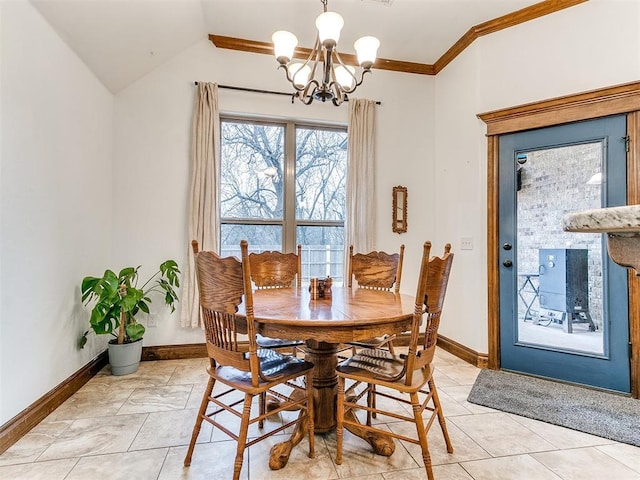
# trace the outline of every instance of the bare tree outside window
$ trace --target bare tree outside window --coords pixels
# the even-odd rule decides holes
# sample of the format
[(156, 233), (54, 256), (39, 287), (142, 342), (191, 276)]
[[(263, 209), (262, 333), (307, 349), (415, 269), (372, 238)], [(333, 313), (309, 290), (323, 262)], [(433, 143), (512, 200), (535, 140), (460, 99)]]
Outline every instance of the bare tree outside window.
[[(246, 238), (252, 251), (276, 250), (293, 251), (297, 243), (303, 244), (303, 278), (332, 276), (339, 285), (342, 273), (346, 192), (346, 170), (347, 136), (346, 129), (315, 126), (222, 119), (221, 170), (221, 243), (223, 255), (239, 255), (239, 241)], [(291, 152), (285, 151), (289, 144), (294, 145)], [(293, 142), (287, 142), (288, 135), (294, 136)]]

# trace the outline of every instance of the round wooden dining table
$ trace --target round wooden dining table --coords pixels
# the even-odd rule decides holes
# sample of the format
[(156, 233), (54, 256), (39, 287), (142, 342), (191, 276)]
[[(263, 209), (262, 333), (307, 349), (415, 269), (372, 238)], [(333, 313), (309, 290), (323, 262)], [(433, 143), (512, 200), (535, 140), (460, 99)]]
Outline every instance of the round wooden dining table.
[(386, 334), (399, 334), (411, 328), (415, 306), (415, 297), (393, 292), (360, 288), (332, 287), (330, 297), (312, 299), (307, 287), (289, 289), (260, 289), (253, 293), (255, 323), (259, 333), (268, 337), (305, 341), (307, 360), (315, 364), (313, 381), (315, 413), (314, 429), (318, 433), (328, 432), (336, 428), (337, 377), (335, 370), (338, 360), (338, 344), (351, 341), (359, 341)]
[(315, 364), (314, 385), (316, 402), (315, 429), (319, 434), (335, 429), (335, 405), (337, 390), (337, 377), (336, 372), (338, 344), (351, 341), (359, 341), (386, 334), (400, 333), (410, 329), (416, 300), (410, 296), (392, 292), (359, 288), (349, 288), (333, 287), (330, 298), (311, 299), (307, 288), (282, 289), (262, 289), (254, 292), (254, 313), (258, 333), (268, 337), (305, 341), (308, 360)]

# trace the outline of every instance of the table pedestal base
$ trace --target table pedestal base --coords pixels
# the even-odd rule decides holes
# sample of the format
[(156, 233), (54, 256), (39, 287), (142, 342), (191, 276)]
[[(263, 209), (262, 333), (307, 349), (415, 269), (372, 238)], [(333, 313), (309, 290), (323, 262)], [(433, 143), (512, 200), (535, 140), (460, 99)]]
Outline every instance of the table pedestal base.
[[(395, 450), (395, 444), (392, 437), (378, 432), (372, 432), (358, 426), (352, 425), (345, 425), (345, 429), (354, 435), (359, 437), (369, 443), (377, 455), (386, 456), (391, 456)], [(352, 410), (346, 412), (344, 417), (347, 421), (360, 423)], [(348, 399), (350, 402), (352, 399)]]
[[(316, 433), (326, 433), (336, 429), (336, 420), (337, 378), (335, 371), (337, 364), (337, 344), (314, 341), (306, 341), (307, 349), (306, 359), (314, 364), (313, 390), (315, 414), (314, 428)], [(291, 451), (307, 434), (307, 422), (300, 422), (296, 426), (290, 440), (274, 445), (270, 452), (269, 468), (273, 470), (281, 469), (287, 464)], [(375, 432), (371, 432), (359, 427), (351, 425), (344, 427), (353, 434), (362, 438), (370, 444), (377, 455), (390, 456), (395, 450), (395, 444), (392, 437)], [(357, 418), (351, 410), (345, 414), (345, 419), (357, 422)], [(267, 404), (267, 410), (278, 406), (277, 400), (271, 398)]]
[[(270, 451), (269, 466), (271, 470), (279, 470), (287, 465), (292, 449), (307, 435), (308, 428), (306, 421), (297, 424), (289, 440), (277, 444), (272, 447)], [(376, 432), (372, 432), (356, 426), (350, 425), (346, 425), (345, 429), (368, 442), (372, 447), (375, 453), (382, 456), (391, 456), (395, 450), (395, 444), (392, 437)], [(358, 422), (353, 412), (349, 411), (345, 415), (346, 420)]]
[(337, 364), (337, 344), (309, 340), (306, 343), (306, 360), (313, 363), (315, 365), (313, 373), (313, 389), (315, 412), (315, 419), (314, 428), (317, 433), (325, 433), (335, 429), (336, 423), (337, 376), (335, 372)]
[(307, 434), (308, 429), (306, 420), (297, 424), (289, 440), (274, 445), (270, 450), (269, 467), (272, 470), (278, 470), (284, 467), (288, 462), (292, 450)]

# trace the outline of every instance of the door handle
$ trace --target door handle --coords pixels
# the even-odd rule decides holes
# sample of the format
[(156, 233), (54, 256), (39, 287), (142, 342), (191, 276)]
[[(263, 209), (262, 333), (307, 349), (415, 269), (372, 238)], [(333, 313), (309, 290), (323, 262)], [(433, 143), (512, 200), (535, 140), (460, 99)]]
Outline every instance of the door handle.
[(513, 263), (511, 260), (507, 259), (503, 261), (503, 266), (508, 268), (512, 267)]

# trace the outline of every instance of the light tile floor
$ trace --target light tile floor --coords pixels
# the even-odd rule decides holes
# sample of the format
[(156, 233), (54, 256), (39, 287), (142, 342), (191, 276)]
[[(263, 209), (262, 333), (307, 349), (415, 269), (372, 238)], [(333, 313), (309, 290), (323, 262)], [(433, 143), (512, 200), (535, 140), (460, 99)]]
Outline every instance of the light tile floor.
[[(174, 480), (231, 479), (235, 443), (219, 431), (204, 424), (196, 447), (191, 467), (185, 469), (182, 464), (197, 409), (206, 381), (206, 359), (145, 362), (135, 374), (121, 377), (111, 376), (107, 367), (60, 407), (0, 457), (0, 478), (16, 480)], [(480, 370), (439, 349), (436, 356), (436, 380), (454, 449), (454, 454), (448, 454), (437, 422), (429, 432), (430, 447), (436, 479), (445, 480), (506, 480), (549, 479), (582, 480), (590, 478), (640, 479), (640, 448), (635, 447), (468, 403), (466, 398)], [(316, 458), (308, 459), (306, 439), (295, 448), (286, 467), (278, 471), (268, 470), (269, 447), (285, 437), (276, 435), (249, 448), (246, 453), (241, 479), (301, 479), (418, 480), (426, 478), (418, 446), (400, 441), (392, 457), (375, 456), (364, 441), (346, 432), (343, 465), (335, 465), (335, 433), (316, 436)], [(385, 428), (414, 436), (412, 425), (390, 421)]]

